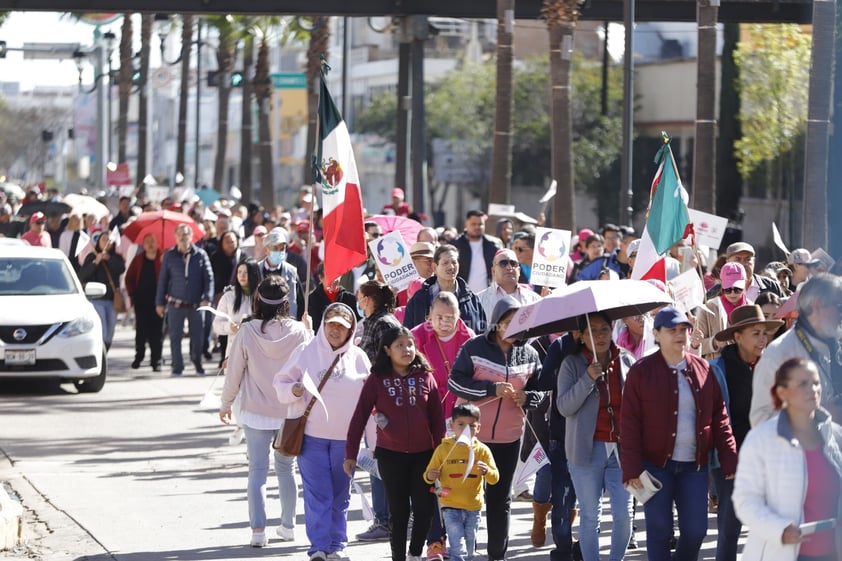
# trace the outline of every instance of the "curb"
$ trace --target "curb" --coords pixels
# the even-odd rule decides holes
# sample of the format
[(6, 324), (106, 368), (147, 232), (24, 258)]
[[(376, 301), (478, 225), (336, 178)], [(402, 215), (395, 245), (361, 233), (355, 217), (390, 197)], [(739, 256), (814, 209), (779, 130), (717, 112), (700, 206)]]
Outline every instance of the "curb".
[(16, 496), (12, 492), (11, 485), (4, 481), (0, 483), (3, 489), (0, 493), (0, 550), (7, 550), (12, 549), (20, 545), (22, 534), (22, 522), (23, 508)]

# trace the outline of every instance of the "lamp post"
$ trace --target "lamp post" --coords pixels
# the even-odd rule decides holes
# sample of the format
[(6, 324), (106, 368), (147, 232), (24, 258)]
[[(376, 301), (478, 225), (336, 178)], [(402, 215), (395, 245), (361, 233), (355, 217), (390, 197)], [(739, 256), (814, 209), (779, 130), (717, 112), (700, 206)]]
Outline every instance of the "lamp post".
[(107, 139), (107, 149), (108, 162), (113, 161), (113, 128), (112, 121), (113, 117), (112, 104), (112, 91), (113, 77), (112, 56), (116, 35), (110, 30), (102, 34), (106, 44), (106, 52), (108, 68), (107, 110), (107, 124), (108, 128)]
[[(105, 109), (105, 99), (103, 89), (98, 85), (104, 75), (103, 71), (105, 55), (104, 49), (99, 40), (100, 36), (98, 29), (94, 32), (95, 44), (93, 48), (87, 51), (79, 50), (74, 51), (72, 55), (79, 74), (79, 82), (78, 87), (79, 91), (88, 94), (96, 92), (96, 126), (95, 149), (93, 172), (94, 176), (94, 186), (97, 191), (103, 190), (106, 184), (105, 165), (106, 158), (104, 133), (105, 123), (104, 115)], [(94, 63), (94, 80), (92, 88), (85, 92), (82, 86), (82, 75), (84, 59), (93, 55)]]

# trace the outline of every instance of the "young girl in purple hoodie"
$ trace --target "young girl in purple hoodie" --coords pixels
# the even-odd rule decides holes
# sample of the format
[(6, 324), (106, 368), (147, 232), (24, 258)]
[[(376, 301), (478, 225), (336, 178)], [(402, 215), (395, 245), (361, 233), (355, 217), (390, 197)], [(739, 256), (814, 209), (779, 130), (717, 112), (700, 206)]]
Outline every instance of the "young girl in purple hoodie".
[[(385, 488), (391, 516), (391, 529), (390, 542), (393, 561), (419, 561), (431, 521), (434, 502), (428, 486), (423, 479), (424, 468), (428, 464), (434, 449), (444, 436), (444, 419), (438, 387), (427, 360), (416, 349), (414, 336), (406, 327), (395, 327), (384, 332), (369, 376), (364, 385), (349, 426), (343, 467), (348, 475), (352, 477), (365, 425), (374, 408), (377, 425), (377, 444), (374, 453)], [(414, 522), (407, 556), (406, 538), (410, 507), (413, 513)]]

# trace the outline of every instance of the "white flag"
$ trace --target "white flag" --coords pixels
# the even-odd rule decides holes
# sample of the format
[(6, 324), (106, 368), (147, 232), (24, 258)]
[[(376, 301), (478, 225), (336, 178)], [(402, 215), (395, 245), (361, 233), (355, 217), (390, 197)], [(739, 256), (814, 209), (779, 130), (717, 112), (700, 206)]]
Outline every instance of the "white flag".
[(465, 482), (472, 469), (475, 461), (475, 458), (473, 446), (473, 440), (471, 434), (471, 426), (466, 425), (454, 445), (466, 445), (468, 448), (468, 458), (462, 481)]
[(363, 517), (366, 521), (373, 521), (375, 517), (373, 510), (359, 484), (354, 480), (352, 480), (352, 484), (355, 491), (360, 497)]
[(547, 191), (539, 200), (539, 204), (542, 204), (546, 203), (556, 195), (557, 189), (557, 181), (553, 179)]
[(773, 241), (777, 247), (779, 247), (788, 257), (790, 254), (790, 252), (783, 241), (779, 231), (775, 223), (773, 221), (772, 226)]
[(539, 442), (536, 442), (529, 456), (523, 465), (520, 471), (516, 476), (513, 484), (513, 488), (516, 488), (524, 483), (530, 476), (538, 471), (542, 466), (549, 464), (549, 460), (544, 450)]
[(325, 412), (326, 420), (328, 417), (328, 410), (324, 401), (316, 385), (312, 379), (307, 371), (304, 371), (302, 378), (302, 383), (304, 387), (311, 395), (317, 399), (322, 406)]

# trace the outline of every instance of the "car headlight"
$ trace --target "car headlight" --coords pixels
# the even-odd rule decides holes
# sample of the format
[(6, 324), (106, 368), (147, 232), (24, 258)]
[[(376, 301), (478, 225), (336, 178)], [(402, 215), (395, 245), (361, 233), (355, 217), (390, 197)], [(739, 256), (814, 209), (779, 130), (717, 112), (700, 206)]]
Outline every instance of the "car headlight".
[(62, 329), (58, 335), (62, 337), (72, 337), (87, 333), (94, 329), (95, 325), (93, 320), (89, 317), (80, 317), (70, 322)]

